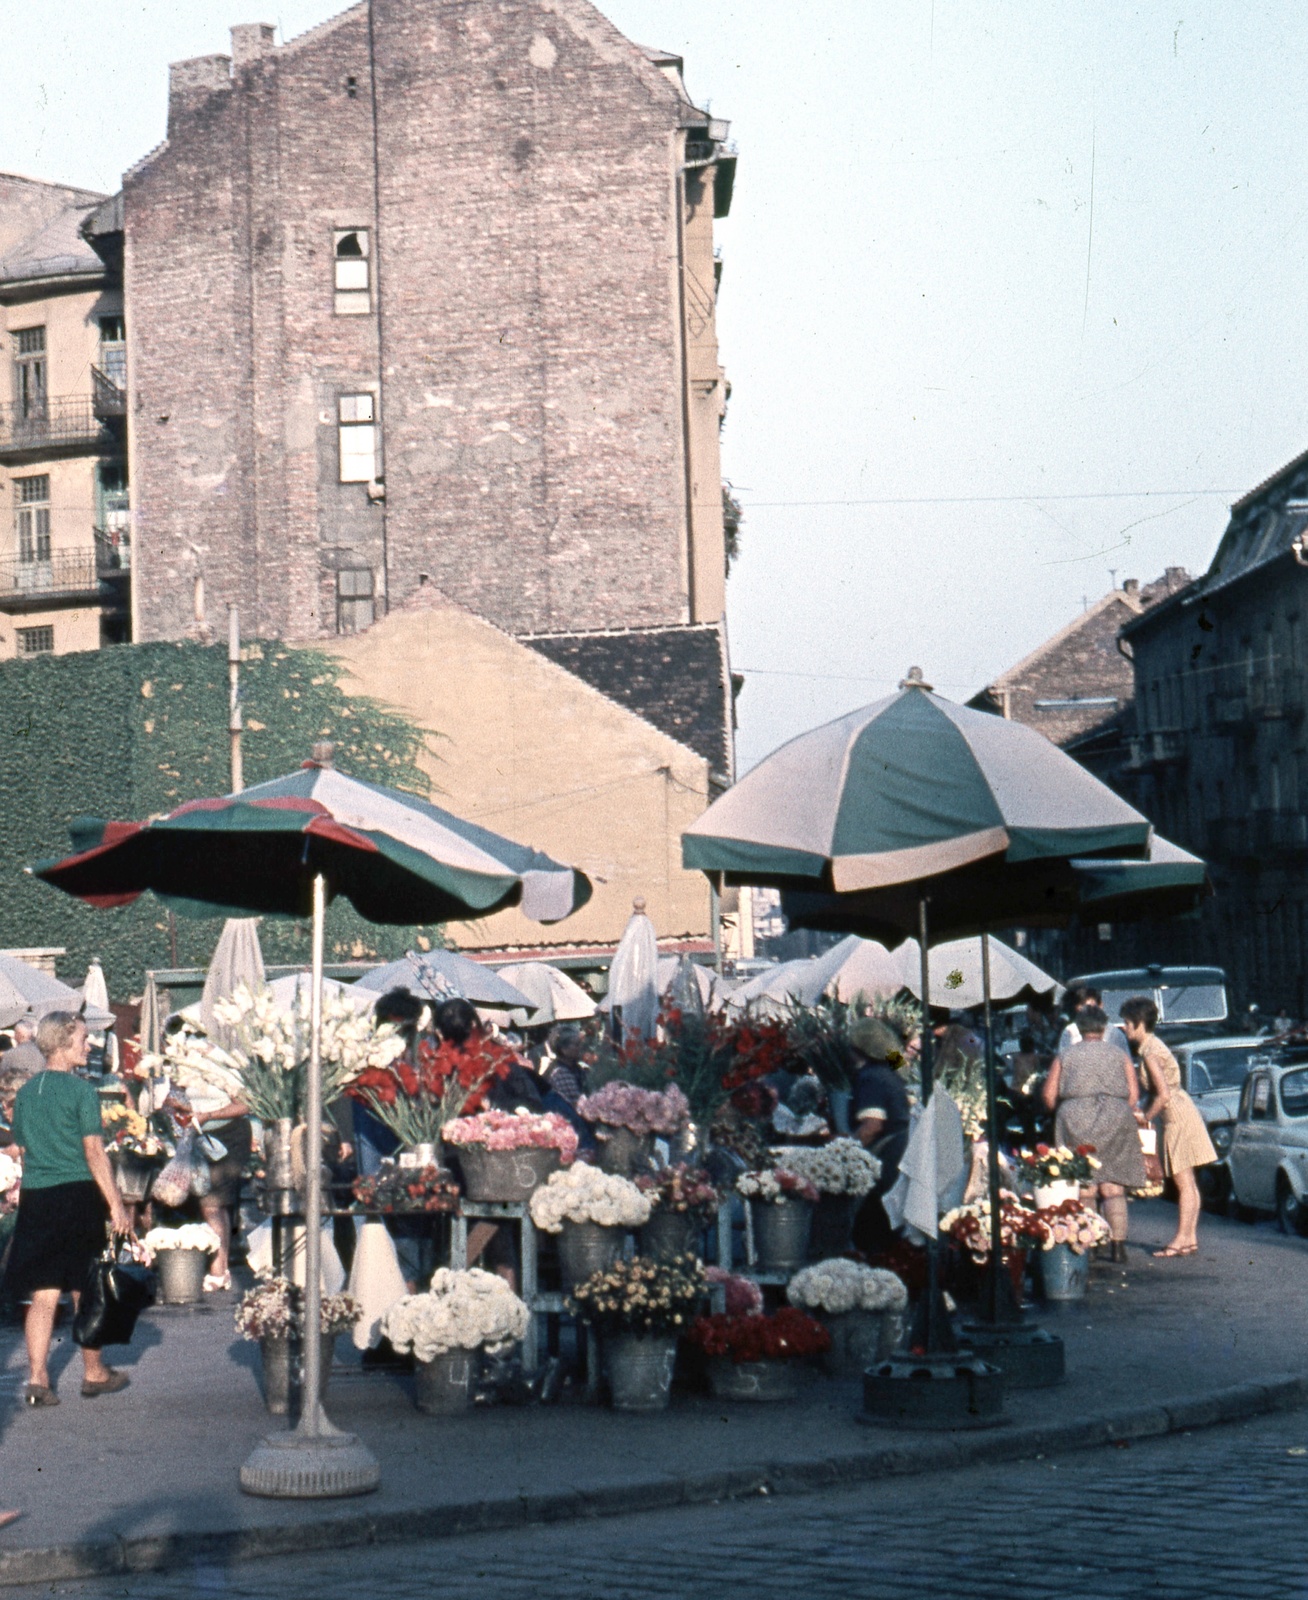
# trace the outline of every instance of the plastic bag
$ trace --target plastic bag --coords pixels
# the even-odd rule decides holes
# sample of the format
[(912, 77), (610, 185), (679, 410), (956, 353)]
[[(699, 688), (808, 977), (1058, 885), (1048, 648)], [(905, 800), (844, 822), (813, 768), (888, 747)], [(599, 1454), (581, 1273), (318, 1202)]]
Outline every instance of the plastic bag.
[(72, 1330), (73, 1341), (80, 1347), (97, 1350), (109, 1345), (129, 1344), (140, 1312), (154, 1303), (156, 1296), (156, 1276), (150, 1268), (131, 1259), (120, 1260), (116, 1241), (112, 1241), (93, 1263), (81, 1295)]
[[(178, 1136), (174, 1155), (155, 1177), (151, 1193), (153, 1199), (168, 1207), (181, 1206), (192, 1193), (196, 1167), (193, 1132), (187, 1129)], [(208, 1167), (204, 1164), (204, 1175), (206, 1186), (203, 1192), (208, 1193)]]

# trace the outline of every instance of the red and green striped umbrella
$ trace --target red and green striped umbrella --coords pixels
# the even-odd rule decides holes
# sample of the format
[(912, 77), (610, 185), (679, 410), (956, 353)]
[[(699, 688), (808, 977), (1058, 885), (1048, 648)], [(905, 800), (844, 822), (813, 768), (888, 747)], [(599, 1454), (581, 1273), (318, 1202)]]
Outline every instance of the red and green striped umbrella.
[(329, 899), (343, 894), (365, 918), (381, 924), (418, 924), (479, 917), (515, 905), (536, 922), (561, 921), (590, 899), (591, 885), (584, 873), (450, 814), (414, 795), (353, 779), (324, 761), (311, 761), (298, 771), (228, 796), (190, 801), (163, 817), (129, 823), (79, 819), (73, 830), (74, 854), (35, 866), (37, 877), (98, 907), (127, 904), (148, 889), (193, 915), (279, 914), (306, 917), (312, 913), (312, 880), (321, 873)]

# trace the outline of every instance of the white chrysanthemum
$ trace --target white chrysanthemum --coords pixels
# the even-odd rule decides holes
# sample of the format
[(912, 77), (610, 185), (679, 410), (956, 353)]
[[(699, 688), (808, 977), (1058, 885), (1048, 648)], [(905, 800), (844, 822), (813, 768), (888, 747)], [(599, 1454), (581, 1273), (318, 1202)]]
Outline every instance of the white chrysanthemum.
[(858, 1310), (877, 1312), (902, 1312), (909, 1302), (906, 1287), (895, 1273), (882, 1269), (872, 1268), (837, 1257), (803, 1269), (792, 1278), (787, 1289), (787, 1297), (792, 1305), (807, 1309), (817, 1309), (836, 1315)]
[(175, 1249), (196, 1249), (210, 1256), (218, 1250), (220, 1242), (216, 1231), (206, 1223), (191, 1223), (171, 1228), (157, 1227), (147, 1232), (141, 1242), (143, 1249), (151, 1260), (160, 1250)]
[(643, 1226), (650, 1218), (651, 1201), (628, 1179), (604, 1173), (587, 1163), (577, 1162), (571, 1167), (551, 1175), (546, 1185), (536, 1190), (530, 1201), (531, 1218), (536, 1226), (546, 1232), (559, 1233), (565, 1221), (594, 1223), (599, 1225), (632, 1228)]
[(784, 1147), (774, 1152), (778, 1164), (804, 1177), (823, 1193), (860, 1196), (869, 1193), (881, 1176), (881, 1162), (853, 1138), (840, 1137), (821, 1147)]
[(398, 1350), (412, 1350), (418, 1361), (428, 1361), (456, 1349), (499, 1351), (525, 1337), (529, 1320), (527, 1307), (500, 1276), (476, 1268), (460, 1271), (442, 1268), (433, 1275), (430, 1290), (425, 1294), (406, 1296), (394, 1303), (382, 1318), (381, 1330)]

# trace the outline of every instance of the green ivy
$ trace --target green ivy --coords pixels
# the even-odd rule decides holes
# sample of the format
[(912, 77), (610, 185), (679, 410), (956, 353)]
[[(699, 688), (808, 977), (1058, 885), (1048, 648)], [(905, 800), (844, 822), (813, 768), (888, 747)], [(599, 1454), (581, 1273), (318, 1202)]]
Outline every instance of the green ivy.
[[(0, 744), (0, 947), (66, 946), (60, 975), (77, 982), (93, 954), (100, 955), (115, 1000), (140, 991), (146, 969), (171, 966), (170, 919), (150, 894), (129, 907), (97, 911), (25, 874), (25, 866), (69, 850), (69, 821), (80, 814), (130, 820), (172, 809), (187, 800), (229, 790), (226, 647), (159, 643), (0, 663), (0, 705), (5, 709)], [(353, 775), (427, 796), (431, 786), (419, 763), (426, 735), (410, 721), (372, 700), (347, 695), (340, 687), (341, 668), (322, 652), (268, 643), (247, 646), (242, 672), (244, 782), (250, 786), (293, 770), (307, 758), (315, 739), (334, 740), (339, 768)], [(367, 922), (342, 900), (327, 913), (328, 959), (393, 959), (409, 947), (442, 943), (439, 928), (383, 927)], [(260, 928), (265, 959), (271, 964), (309, 959), (308, 927), (303, 924), (266, 918)], [(220, 920), (176, 918), (177, 962), (183, 966), (206, 966), (221, 928)]]

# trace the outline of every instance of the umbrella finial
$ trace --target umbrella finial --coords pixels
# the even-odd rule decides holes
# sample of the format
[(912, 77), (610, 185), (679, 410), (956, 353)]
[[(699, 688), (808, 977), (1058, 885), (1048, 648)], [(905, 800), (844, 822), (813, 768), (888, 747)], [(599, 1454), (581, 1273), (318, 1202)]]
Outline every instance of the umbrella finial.
[(315, 741), (312, 747), (310, 764), (329, 770), (334, 767), (335, 744), (328, 740)]
[(646, 901), (644, 896), (638, 896), (633, 899), (633, 913), (642, 914), (646, 911)]
[(901, 680), (898, 686), (901, 691), (912, 688), (919, 689), (929, 692), (933, 691), (933, 685), (926, 681), (921, 666), (910, 666), (905, 679)]

